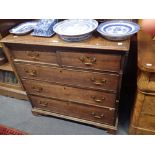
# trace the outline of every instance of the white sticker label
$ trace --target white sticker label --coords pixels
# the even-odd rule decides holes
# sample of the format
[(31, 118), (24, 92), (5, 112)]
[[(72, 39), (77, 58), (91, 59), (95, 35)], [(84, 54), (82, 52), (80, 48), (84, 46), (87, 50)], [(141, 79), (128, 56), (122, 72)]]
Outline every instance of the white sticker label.
[(119, 47), (120, 46), (124, 44), (122, 42), (118, 42)]
[(151, 64), (146, 64), (146, 66), (151, 67), (153, 65)]
[(56, 43), (60, 41), (55, 40), (51, 41), (54, 42)]

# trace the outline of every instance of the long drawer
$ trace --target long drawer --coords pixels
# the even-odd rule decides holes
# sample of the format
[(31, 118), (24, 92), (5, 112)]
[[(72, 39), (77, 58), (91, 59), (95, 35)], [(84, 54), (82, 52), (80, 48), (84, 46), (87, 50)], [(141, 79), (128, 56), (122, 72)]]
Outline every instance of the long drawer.
[(17, 71), (21, 78), (35, 79), (40, 80), (52, 82), (55, 82), (63, 84), (67, 84), (75, 86), (79, 86), (83, 88), (92, 88), (100, 90), (104, 90), (115, 91), (116, 93), (118, 86), (119, 76), (114, 74), (106, 74), (94, 72), (82, 71), (75, 70), (71, 69), (67, 69), (56, 67), (49, 67), (45, 66), (20, 63), (15, 63), (15, 64)]
[(50, 111), (54, 113), (56, 113), (64, 115), (73, 117), (82, 119), (96, 122), (101, 123), (112, 125), (116, 124), (115, 123), (115, 110), (111, 110), (97, 107), (81, 104), (78, 104), (70, 102), (66, 102), (50, 99), (39, 97), (33, 96), (31, 95), (30, 97), (32, 101), (33, 106), (40, 109)]
[(41, 46), (27, 46), (26, 51), (25, 48), (23, 46), (19, 46), (19, 44), (16, 49), (12, 49), (11, 52), (15, 60), (19, 60), (26, 61), (36, 62), (41, 63), (39, 62), (49, 63), (54, 65), (58, 65), (57, 60), (56, 52), (54, 48), (47, 47)]
[(79, 68), (88, 69), (99, 71), (110, 71), (119, 72), (121, 68), (121, 55), (108, 54), (104, 54), (91, 52), (79, 52), (68, 50), (60, 50), (59, 52), (61, 60), (61, 62), (63, 66), (67, 66)]
[(115, 108), (116, 96), (116, 94), (99, 91), (89, 90), (77, 88), (66, 86), (59, 85), (42, 82), (31, 80), (23, 79), (22, 81), (24, 86), (26, 89), (28, 94), (32, 94), (41, 96), (55, 98), (68, 101), (78, 102), (95, 105), (104, 106), (108, 107)]

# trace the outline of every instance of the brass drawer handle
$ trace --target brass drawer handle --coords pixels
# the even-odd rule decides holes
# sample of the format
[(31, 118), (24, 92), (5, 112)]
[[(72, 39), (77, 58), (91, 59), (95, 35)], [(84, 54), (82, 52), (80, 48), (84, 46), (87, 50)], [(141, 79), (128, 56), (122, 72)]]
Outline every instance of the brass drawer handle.
[(93, 77), (92, 76), (91, 81), (96, 85), (101, 85), (106, 83), (107, 81), (108, 80), (101, 78), (103, 79), (97, 79)]
[(32, 86), (32, 89), (37, 92), (41, 93), (43, 90), (43, 88), (42, 87), (38, 87)]
[(82, 56), (79, 58), (82, 63), (88, 66), (89, 66), (93, 65), (96, 61), (96, 58), (94, 57), (86, 56)]
[(40, 55), (38, 52), (34, 52), (29, 51), (25, 52), (27, 53), (27, 57), (28, 55), (31, 59), (36, 60), (37, 60)]
[(94, 112), (91, 113), (94, 118), (100, 119), (104, 118), (104, 114), (98, 115)]
[(48, 106), (48, 102), (39, 101), (39, 105), (43, 107), (47, 107)]
[(93, 100), (96, 102), (100, 103), (106, 100), (105, 99), (104, 97), (100, 98), (95, 97), (97, 96), (92, 96)]
[(24, 70), (27, 74), (31, 76), (35, 76), (36, 78), (37, 74), (37, 71), (35, 70), (30, 70), (24, 69)]

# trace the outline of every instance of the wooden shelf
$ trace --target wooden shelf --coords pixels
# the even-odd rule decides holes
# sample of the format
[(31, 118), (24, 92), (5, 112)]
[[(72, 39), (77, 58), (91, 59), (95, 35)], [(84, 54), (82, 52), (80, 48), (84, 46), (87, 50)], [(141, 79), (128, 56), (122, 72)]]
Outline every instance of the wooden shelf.
[(2, 95), (15, 98), (17, 99), (28, 100), (26, 92), (22, 90), (18, 90), (14, 88), (10, 88), (6, 87), (0, 85), (0, 95)]
[(28, 98), (26, 92), (22, 90), (21, 86), (18, 84), (4, 83), (0, 82), (0, 95), (2, 95), (15, 98), (17, 99), (28, 100)]
[(9, 71), (13, 72), (13, 70), (10, 64), (11, 63), (6, 63), (2, 65), (0, 65), (0, 70)]
[[(20, 85), (21, 84), (16, 84), (6, 83), (0, 82), (0, 95), (2, 95), (15, 98), (17, 99), (28, 100), (26, 92), (22, 90), (22, 89)], [(14, 72), (12, 67), (10, 63), (8, 62), (2, 65), (0, 65), (0, 70)], [(0, 43), (0, 47), (1, 49), (1, 45)]]
[[(18, 84), (4, 83), (0, 82), (0, 95), (2, 95), (10, 97), (15, 97), (13, 98), (28, 100), (26, 92), (25, 92), (20, 84)], [(13, 19), (9, 20), (8, 19), (6, 20), (0, 20), (0, 39), (1, 39), (7, 35), (8, 33), (9, 35), (9, 29), (10, 29), (15, 26), (23, 22), (28, 21), (26, 20), (11, 20)], [(0, 71), (4, 70), (5, 71), (10, 71), (15, 73), (15, 72), (10, 64), (12, 62), (8, 62), (2, 65), (0, 65)], [(0, 44), (0, 49), (4, 48), (3, 47), (1, 43)], [(7, 56), (6, 52), (3, 50), (4, 54)], [(8, 61), (10, 61), (9, 59)]]
[(0, 82), (0, 86), (2, 86), (8, 88), (19, 90), (22, 90), (19, 84), (14, 84), (2, 82)]

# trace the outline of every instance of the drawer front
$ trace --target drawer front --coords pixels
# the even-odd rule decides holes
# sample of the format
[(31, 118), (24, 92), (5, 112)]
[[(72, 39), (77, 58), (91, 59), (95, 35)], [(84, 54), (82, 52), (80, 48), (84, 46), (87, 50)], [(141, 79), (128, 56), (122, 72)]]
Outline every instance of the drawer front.
[(58, 85), (54, 84), (48, 84), (50, 83), (36, 81), (30, 80), (22, 80), (28, 94), (40, 95), (41, 96), (55, 98), (68, 101), (71, 101), (85, 103), (95, 105), (105, 106), (113, 108), (115, 107), (115, 104), (116, 94), (107, 93), (99, 91), (88, 90), (84, 89), (76, 88), (65, 86)]
[(137, 82), (139, 90), (141, 90), (143, 92), (151, 93), (155, 93), (155, 73), (146, 72), (142, 71), (140, 71), (139, 74)]
[(141, 115), (139, 119), (139, 122), (138, 127), (145, 128), (146, 129), (155, 130), (155, 116), (142, 114)]
[(155, 117), (155, 96), (147, 95), (146, 94), (144, 100), (143, 105), (142, 112), (146, 114), (154, 115)]
[(138, 129), (136, 129), (136, 134), (139, 135), (155, 135), (155, 129), (154, 131), (152, 130)]
[(96, 122), (101, 123), (103, 123), (113, 125), (115, 124), (115, 112), (116, 111), (107, 109), (91, 106), (90, 106), (82, 104), (78, 104), (70, 102), (67, 102), (50, 99), (33, 96), (31, 95), (30, 97), (32, 101), (33, 106), (37, 108), (39, 108), (45, 110), (51, 111), (51, 112), (60, 114), (65, 115), (82, 119)]
[(68, 69), (66, 69), (55, 67), (51, 67), (35, 65), (31, 65), (20, 63), (15, 63), (15, 64), (17, 71), (21, 78), (36, 79), (45, 81), (54, 82), (65, 84), (67, 84), (75, 86), (79, 86), (85, 88), (92, 88), (100, 90), (107, 90), (116, 91), (118, 86), (119, 76), (112, 74), (107, 74), (97, 73), (85, 71), (80, 71)]
[(94, 53), (75, 52), (65, 51), (66, 52), (60, 51), (59, 51), (61, 59), (62, 64), (63, 66), (74, 67), (86, 69), (89, 69), (99, 71), (110, 71), (119, 72), (121, 68), (121, 56), (119, 55), (106, 54)]
[(35, 49), (35, 47), (31, 48), (27, 48), (27, 50), (19, 49), (17, 47), (17, 50), (13, 50), (11, 51), (13, 55), (14, 58), (17, 59), (28, 61), (39, 62), (43, 62), (52, 64), (57, 65), (58, 65), (57, 63), (57, 59), (55, 50), (53, 49), (49, 49), (49, 48), (47, 49), (43, 47), (37, 47), (37, 45)]

